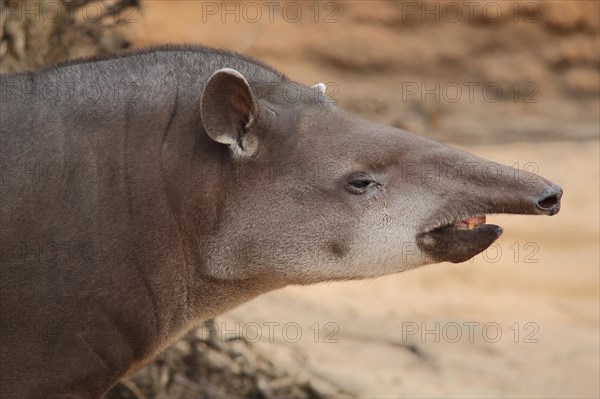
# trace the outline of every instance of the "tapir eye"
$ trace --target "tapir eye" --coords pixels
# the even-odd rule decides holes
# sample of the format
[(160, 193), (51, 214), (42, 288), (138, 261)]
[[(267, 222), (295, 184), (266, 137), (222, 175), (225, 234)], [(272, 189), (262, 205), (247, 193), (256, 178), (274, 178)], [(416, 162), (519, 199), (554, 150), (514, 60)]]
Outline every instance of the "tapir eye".
[(350, 179), (346, 185), (346, 190), (354, 194), (361, 194), (366, 193), (369, 188), (377, 185), (377, 182), (366, 176), (355, 176)]

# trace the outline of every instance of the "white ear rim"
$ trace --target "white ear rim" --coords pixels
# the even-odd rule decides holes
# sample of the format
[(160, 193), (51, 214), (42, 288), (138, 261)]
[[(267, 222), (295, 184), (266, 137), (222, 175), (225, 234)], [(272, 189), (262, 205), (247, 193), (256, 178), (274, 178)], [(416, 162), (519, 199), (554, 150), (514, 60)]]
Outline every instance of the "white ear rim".
[(242, 80), (245, 84), (249, 86), (249, 85), (246, 79), (241, 73), (234, 69), (230, 68), (221, 68), (213, 73), (208, 79), (210, 82), (210, 78), (219, 73), (227, 73), (236, 77)]
[(316, 89), (320, 92), (319, 93), (324, 95), (326, 91), (327, 87), (324, 83), (317, 83), (310, 88), (315, 89)]

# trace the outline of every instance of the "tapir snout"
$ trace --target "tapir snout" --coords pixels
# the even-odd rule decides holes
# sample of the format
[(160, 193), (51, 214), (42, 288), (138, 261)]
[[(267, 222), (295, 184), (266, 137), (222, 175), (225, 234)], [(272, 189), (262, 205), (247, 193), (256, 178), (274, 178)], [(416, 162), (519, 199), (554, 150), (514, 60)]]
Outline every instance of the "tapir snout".
[(400, 130), (359, 121), (353, 123), (357, 132), (367, 132), (375, 144), (370, 146), (371, 157), (380, 160), (376, 171), (384, 175), (386, 191), (391, 198), (387, 204), (399, 213), (402, 223), (397, 225), (397, 230), (412, 231), (404, 239), (415, 240), (422, 254), (423, 263), (446, 261), (463, 262), (485, 250), (503, 233), (499, 226), (487, 223), (486, 215), (499, 214), (554, 215), (559, 212), (562, 190), (559, 186), (534, 173), (496, 163), (455, 148)]
[(447, 146), (443, 146), (431, 152), (426, 150), (421, 161), (426, 165), (449, 165), (456, 172), (434, 181), (435, 189), (430, 188), (434, 196), (442, 190), (441, 200), (435, 202), (435, 208), (418, 229), (417, 241), (422, 251), (436, 261), (464, 262), (487, 248), (502, 234), (502, 230), (498, 225), (486, 224), (486, 214), (556, 215), (560, 210), (563, 191), (561, 187), (533, 173), (499, 164)]

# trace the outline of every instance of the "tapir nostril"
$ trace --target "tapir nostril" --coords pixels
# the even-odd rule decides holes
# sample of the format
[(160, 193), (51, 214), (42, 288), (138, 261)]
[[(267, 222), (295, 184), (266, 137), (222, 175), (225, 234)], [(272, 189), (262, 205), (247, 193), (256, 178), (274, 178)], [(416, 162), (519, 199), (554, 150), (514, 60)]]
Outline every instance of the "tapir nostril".
[(559, 205), (559, 200), (558, 195), (551, 195), (544, 198), (537, 203), (540, 208), (549, 210), (556, 206), (558, 203)]
[(557, 186), (553, 186), (551, 191), (545, 196), (541, 199), (537, 201), (537, 206), (540, 211), (549, 215), (553, 215), (559, 212), (560, 208), (561, 197), (563, 192), (561, 188)]

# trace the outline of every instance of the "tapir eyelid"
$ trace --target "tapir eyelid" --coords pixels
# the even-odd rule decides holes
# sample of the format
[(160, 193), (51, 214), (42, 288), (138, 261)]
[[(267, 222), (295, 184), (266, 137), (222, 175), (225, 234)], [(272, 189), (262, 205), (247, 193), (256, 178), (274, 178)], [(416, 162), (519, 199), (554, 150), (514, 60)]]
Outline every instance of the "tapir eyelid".
[(368, 189), (372, 187), (379, 186), (380, 184), (368, 175), (364, 174), (355, 174), (347, 179), (345, 186), (347, 191), (354, 194), (362, 194), (366, 193)]

